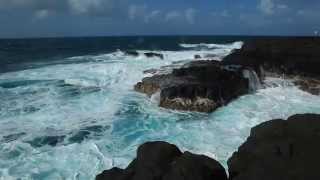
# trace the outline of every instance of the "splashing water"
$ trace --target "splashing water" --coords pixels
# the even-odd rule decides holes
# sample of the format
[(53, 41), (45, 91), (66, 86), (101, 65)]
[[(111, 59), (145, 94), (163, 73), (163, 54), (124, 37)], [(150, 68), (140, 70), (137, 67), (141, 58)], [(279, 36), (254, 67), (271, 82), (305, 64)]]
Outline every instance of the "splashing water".
[[(277, 82), (265, 89), (258, 89), (256, 93), (243, 96), (224, 107), (210, 114), (173, 111), (159, 108), (157, 104), (157, 94), (153, 96), (154, 102), (142, 94), (133, 91), (133, 85), (145, 76), (142, 72), (147, 69), (170, 65), (178, 61), (191, 59), (196, 51), (188, 50), (176, 52), (164, 51), (165, 59), (138, 57), (131, 57), (119, 52), (94, 56), (82, 56), (65, 59), (67, 63), (47, 66), (35, 69), (0, 74), (0, 179), (44, 179), (48, 180), (71, 179), (94, 179), (95, 175), (104, 170), (114, 166), (125, 167), (135, 156), (136, 148), (144, 142), (154, 140), (164, 140), (178, 145), (181, 149), (204, 154), (217, 159), (226, 167), (226, 160), (247, 137), (251, 127), (267, 120), (278, 118), (284, 118), (297, 113), (320, 113), (320, 98), (309, 94), (300, 90), (294, 86), (283, 86), (280, 79), (267, 79), (268, 83)], [(230, 47), (226, 45), (227, 50), (221, 49), (215, 52), (229, 52)], [(248, 72), (249, 79), (254, 80), (254, 74)], [(206, 54), (207, 50), (198, 52)], [(256, 81), (252, 85), (257, 87)]]
[(258, 76), (254, 70), (245, 69), (244, 71), (243, 69), (243, 76), (249, 80), (249, 91), (252, 92), (256, 92), (257, 90), (262, 88), (262, 86), (260, 80)]

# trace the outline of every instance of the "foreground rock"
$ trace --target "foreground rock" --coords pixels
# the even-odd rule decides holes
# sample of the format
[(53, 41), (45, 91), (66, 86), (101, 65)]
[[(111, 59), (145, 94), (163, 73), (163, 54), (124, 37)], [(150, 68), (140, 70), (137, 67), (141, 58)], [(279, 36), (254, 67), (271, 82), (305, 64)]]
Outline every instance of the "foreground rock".
[(234, 68), (223, 66), (217, 61), (195, 61), (178, 69), (174, 69), (172, 73), (161, 75), (155, 75), (152, 77), (145, 78), (135, 86), (135, 90), (146, 94), (150, 96), (157, 93), (160, 93), (160, 106), (171, 109), (204, 112), (211, 112), (241, 95), (245, 94), (249, 92), (249, 82), (243, 75), (243, 69), (239, 68)]
[[(305, 82), (301, 85), (302, 89), (314, 94), (319, 94), (320, 90), (320, 87), (313, 85), (312, 89), (306, 88), (305, 84), (314, 82), (320, 80), (320, 38), (279, 38), (277, 39), (259, 39), (246, 42), (242, 48), (243, 49), (238, 50), (223, 59), (223, 64), (228, 65), (232, 64), (235, 65), (239, 65), (252, 68), (258, 73), (261, 78), (264, 78), (266, 72), (270, 72), (288, 76), (297, 76)], [(300, 85), (300, 81), (296, 83)]]
[(263, 123), (253, 128), (249, 137), (245, 143), (239, 147), (238, 152), (234, 153), (228, 161), (230, 180), (295, 180), (320, 179), (319, 167), (320, 157), (320, 115), (304, 114), (306, 115), (297, 115), (290, 117), (287, 121), (278, 119)]
[(103, 172), (96, 177), (96, 180), (227, 180), (227, 176), (224, 168), (216, 161), (205, 156), (201, 155), (197, 155), (187, 152), (182, 153), (176, 146), (163, 142), (149, 142), (142, 145), (138, 148), (137, 157), (136, 159), (132, 161), (130, 165), (125, 169), (114, 168)]

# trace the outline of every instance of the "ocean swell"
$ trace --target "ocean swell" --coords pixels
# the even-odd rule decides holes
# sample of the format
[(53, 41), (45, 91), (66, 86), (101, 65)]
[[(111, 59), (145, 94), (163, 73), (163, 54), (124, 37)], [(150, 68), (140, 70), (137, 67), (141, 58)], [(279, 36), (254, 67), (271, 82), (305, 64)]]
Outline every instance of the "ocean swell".
[(44, 179), (48, 180), (69, 179), (94, 179), (95, 175), (104, 170), (114, 166), (125, 167), (135, 156), (137, 146), (147, 141), (156, 140), (164, 140), (178, 145), (181, 149), (204, 154), (217, 159), (225, 165), (227, 159), (231, 154), (247, 137), (251, 127), (267, 120), (279, 118), (284, 118), (297, 113), (320, 113), (320, 97), (311, 95), (298, 89), (286, 80), (275, 78), (266, 80), (268, 86), (264, 89), (258, 89), (255, 93), (243, 96), (211, 114), (175, 111), (164, 109), (158, 107), (158, 93), (151, 100), (143, 94), (138, 93), (133, 90), (134, 84), (146, 76), (143, 71), (153, 68), (157, 69), (163, 66), (176, 67), (192, 60), (195, 54), (205, 55), (209, 53), (222, 57), (241, 45), (237, 43), (222, 45), (208, 45), (211, 50), (198, 50), (194, 49), (179, 51), (153, 51), (164, 55), (164, 60), (142, 56), (134, 57), (126, 55), (120, 51), (108, 54), (80, 56), (65, 59), (63, 64), (48, 65), (38, 68), (0, 74), (0, 179)]

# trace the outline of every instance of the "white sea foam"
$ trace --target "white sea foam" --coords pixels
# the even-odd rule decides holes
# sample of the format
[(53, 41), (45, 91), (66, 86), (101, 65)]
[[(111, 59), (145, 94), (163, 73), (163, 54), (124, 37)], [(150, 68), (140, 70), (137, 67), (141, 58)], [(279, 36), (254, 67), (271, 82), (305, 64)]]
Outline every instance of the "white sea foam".
[[(82, 180), (94, 179), (95, 175), (103, 170), (114, 166), (125, 167), (135, 157), (136, 149), (141, 143), (152, 140), (162, 140), (177, 144), (181, 149), (208, 155), (217, 159), (225, 165), (227, 159), (247, 137), (251, 127), (264, 121), (276, 118), (284, 118), (297, 113), (320, 113), (320, 97), (311, 95), (298, 89), (285, 80), (267, 78), (268, 88), (258, 90), (256, 93), (244, 96), (210, 114), (173, 111), (160, 108), (146, 96), (133, 91), (133, 85), (144, 77), (143, 70), (190, 61), (196, 53), (221, 53), (230, 52), (229, 48), (227, 49), (198, 51), (194, 50), (177, 52), (169, 51), (158, 51), (165, 55), (165, 59), (127, 56), (119, 51), (114, 53), (95, 56), (85, 56), (69, 58), (67, 64), (52, 65), (39, 68), (7, 73), (0, 75), (0, 83), (28, 80), (42, 80), (36, 83), (10, 88), (0, 88), (0, 179), (52, 179), (56, 180), (65, 179), (78, 179)], [(53, 146), (44, 143), (43, 146), (32, 146), (31, 142), (37, 138), (48, 136), (65, 136), (64, 140)], [(90, 135), (81, 137), (79, 141), (70, 139), (82, 129), (95, 126), (109, 127), (102, 131), (92, 129)], [(153, 99), (158, 100), (156, 94)]]

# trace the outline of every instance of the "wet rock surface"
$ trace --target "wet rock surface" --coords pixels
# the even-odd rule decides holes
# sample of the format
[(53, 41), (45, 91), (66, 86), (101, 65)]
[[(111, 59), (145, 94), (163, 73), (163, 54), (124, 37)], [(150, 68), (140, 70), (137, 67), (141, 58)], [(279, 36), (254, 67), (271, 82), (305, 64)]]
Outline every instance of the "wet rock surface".
[(109, 170), (104, 171), (96, 177), (96, 180), (227, 180), (227, 175), (223, 166), (213, 159), (202, 155), (197, 155), (187, 152), (182, 153), (176, 146), (165, 142), (149, 142), (142, 145), (138, 148), (137, 155), (136, 159), (132, 161), (126, 169), (113, 168)]
[(217, 61), (195, 61), (185, 65), (178, 69), (174, 69), (171, 74), (156, 75), (142, 79), (142, 81), (135, 85), (135, 90), (146, 94), (149, 96), (161, 90), (160, 97), (160, 105), (161, 107), (179, 110), (183, 110), (205, 112), (211, 112), (241, 95), (248, 93), (249, 90), (248, 79), (244, 78), (242, 74), (242, 69), (238, 68), (231, 70), (222, 65)]
[[(238, 50), (224, 58), (223, 64), (230, 65), (230, 64), (253, 68), (263, 80), (264, 76), (264, 71), (265, 71), (292, 76), (299, 76), (300, 80), (296, 83), (301, 85), (301, 89), (309, 92), (313, 94), (319, 94), (319, 88), (315, 88), (314, 82), (319, 82), (320, 78), (320, 38), (312, 37), (308, 38), (304, 37), (298, 37), (296, 38), (287, 38), (269, 39), (271, 38), (253, 40), (245, 43), (242, 49)], [(312, 86), (307, 87), (308, 83)]]
[(279, 119), (266, 122), (252, 128), (251, 133), (246, 142), (239, 147), (238, 151), (234, 153), (228, 161), (230, 179), (233, 180), (287, 180), (291, 180), (320, 179), (318, 164), (320, 160), (319, 151), (320, 153), (320, 115), (309, 114), (290, 116), (287, 121)]

